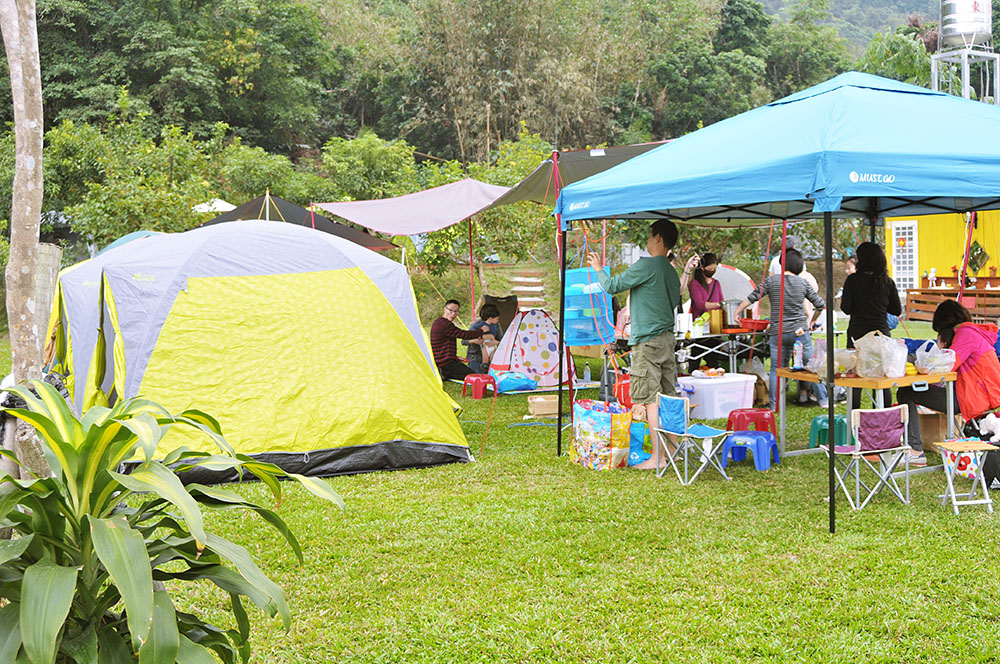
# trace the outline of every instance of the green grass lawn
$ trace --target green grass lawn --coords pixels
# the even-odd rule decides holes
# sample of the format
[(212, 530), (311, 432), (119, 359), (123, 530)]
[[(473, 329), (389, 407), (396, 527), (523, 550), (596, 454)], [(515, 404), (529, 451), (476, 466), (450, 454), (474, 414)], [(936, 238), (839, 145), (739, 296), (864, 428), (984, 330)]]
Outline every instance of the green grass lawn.
[[(484, 453), (478, 454), (492, 402), (459, 397), (459, 385), (446, 388), (465, 409), (460, 418), (478, 461), (472, 464), (331, 479), (349, 506), (344, 515), (293, 486), (279, 510), (302, 539), (306, 563), (300, 566), (269, 528), (249, 517), (212, 516), (210, 526), (246, 546), (287, 592), (296, 619), (289, 634), (258, 612), (254, 617), (257, 662), (555, 661), (660, 662), (788, 661), (961, 662), (996, 661), (995, 635), (1000, 619), (991, 573), (997, 545), (996, 519), (970, 507), (957, 518), (935, 500), (944, 483), (940, 474), (915, 476), (910, 507), (882, 495), (861, 513), (851, 513), (838, 501), (838, 534), (828, 534), (826, 458), (821, 455), (790, 458), (766, 473), (755, 472), (750, 462), (732, 467), (732, 482), (708, 475), (687, 488), (644, 471), (591, 472), (556, 456), (554, 426), (513, 427), (528, 410), (524, 395), (498, 398)], [(183, 594), (190, 608), (217, 615), (228, 601), (206, 584)], [(821, 410), (792, 408), (791, 447), (803, 447), (810, 419)], [(263, 488), (251, 483), (242, 490), (265, 501)]]
[[(909, 507), (884, 494), (861, 513), (853, 513), (838, 499), (838, 533), (828, 534), (826, 460), (822, 455), (788, 458), (765, 474), (754, 471), (751, 462), (730, 466), (731, 483), (708, 474), (689, 488), (642, 471), (591, 472), (556, 456), (553, 426), (518, 427), (527, 411), (525, 395), (498, 398), (484, 452), (478, 452), (493, 402), (462, 398), (459, 385), (448, 384), (446, 389), (465, 409), (460, 417), (477, 462), (426, 469), (335, 478), (329, 481), (348, 503), (345, 514), (291, 484), (279, 511), (299, 535), (307, 561), (301, 566), (268, 525), (247, 515), (211, 514), (207, 527), (247, 547), (265, 571), (285, 588), (295, 617), (290, 633), (260, 612), (252, 612), (255, 661), (264, 662), (662, 662), (980, 662), (997, 661), (995, 637), (1000, 621), (991, 570), (997, 549), (997, 521), (980, 508), (968, 508), (957, 518), (936, 500), (945, 483), (938, 473), (915, 476)], [(206, 582), (184, 585), (177, 600), (185, 607), (223, 622), (228, 598)], [(805, 447), (810, 419), (823, 411), (816, 407), (790, 407), (789, 449)], [(240, 490), (266, 504), (269, 499), (261, 484), (247, 484)]]

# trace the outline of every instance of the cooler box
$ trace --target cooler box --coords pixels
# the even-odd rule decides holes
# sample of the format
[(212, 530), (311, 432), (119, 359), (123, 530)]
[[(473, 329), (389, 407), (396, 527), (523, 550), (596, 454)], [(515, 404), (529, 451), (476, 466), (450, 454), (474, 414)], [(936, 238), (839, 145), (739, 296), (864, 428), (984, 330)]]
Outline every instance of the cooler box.
[(743, 374), (727, 374), (723, 377), (707, 378), (700, 378), (689, 376), (679, 376), (677, 380), (683, 395), (687, 397), (691, 404), (691, 417), (697, 419), (726, 419), (733, 409), (752, 408), (756, 376)]

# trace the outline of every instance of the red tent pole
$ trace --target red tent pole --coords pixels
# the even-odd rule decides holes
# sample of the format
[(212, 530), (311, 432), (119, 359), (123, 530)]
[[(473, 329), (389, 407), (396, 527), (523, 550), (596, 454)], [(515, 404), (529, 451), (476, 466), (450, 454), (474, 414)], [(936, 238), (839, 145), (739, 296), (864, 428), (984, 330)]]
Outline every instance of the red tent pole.
[(607, 264), (606, 253), (607, 223), (607, 220), (603, 220), (602, 223), (603, 228), (602, 239), (602, 263), (606, 265)]
[(964, 293), (965, 284), (967, 272), (969, 256), (969, 252), (971, 247), (972, 233), (976, 218), (976, 212), (973, 210), (967, 222), (967, 233), (966, 244), (964, 253), (962, 269), (960, 273), (958, 295), (957, 299), (960, 303)]
[(777, 357), (778, 368), (782, 367), (782, 350), (783, 316), (783, 310), (785, 290), (785, 281), (786, 259), (785, 255), (787, 239), (787, 218), (783, 222), (781, 252), (780, 266), (781, 270), (780, 279), (779, 309), (778, 324), (778, 334)]
[(310, 202), (310, 210), (311, 224), (313, 229), (317, 228), (316, 227), (315, 224), (314, 203)]
[(472, 217), (469, 217), (469, 248), (470, 270), (470, 290), (471, 294), (470, 305), (472, 312), (470, 315), (473, 321), (476, 317), (475, 312), (476, 305), (474, 279), (475, 280), (473, 253)]
[[(554, 194), (557, 200), (561, 189), (558, 164), (558, 151), (553, 150), (551, 157), (553, 166)], [(561, 221), (557, 214), (557, 233), (556, 237), (557, 255), (562, 265), (563, 257), (562, 253), (565, 248), (565, 244), (561, 239), (563, 233)], [(560, 327), (563, 324), (560, 318)]]

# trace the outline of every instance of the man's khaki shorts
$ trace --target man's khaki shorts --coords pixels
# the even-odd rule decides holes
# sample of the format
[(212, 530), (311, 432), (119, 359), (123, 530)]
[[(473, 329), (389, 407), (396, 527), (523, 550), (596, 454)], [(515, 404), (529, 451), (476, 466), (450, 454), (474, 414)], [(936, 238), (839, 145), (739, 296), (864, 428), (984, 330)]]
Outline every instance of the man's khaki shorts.
[(675, 394), (676, 374), (675, 339), (672, 332), (665, 332), (646, 342), (642, 342), (632, 347), (632, 359), (630, 371), (630, 399), (635, 404), (651, 404), (656, 402), (658, 392), (672, 396)]

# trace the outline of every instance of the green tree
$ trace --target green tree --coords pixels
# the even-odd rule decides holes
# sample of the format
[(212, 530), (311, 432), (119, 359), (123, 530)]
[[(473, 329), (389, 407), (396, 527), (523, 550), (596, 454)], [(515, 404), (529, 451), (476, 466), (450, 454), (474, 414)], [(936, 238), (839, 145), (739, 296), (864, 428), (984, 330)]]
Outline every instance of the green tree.
[(414, 157), (414, 148), (403, 140), (386, 141), (378, 137), (373, 131), (365, 130), (355, 139), (333, 138), (323, 147), (322, 155), (323, 169), (331, 181), (338, 200), (365, 200), (387, 198), (417, 191), (417, 169)]
[(703, 42), (688, 42), (650, 63), (650, 74), (656, 86), (646, 101), (653, 109), (652, 129), (656, 136), (675, 137), (753, 108), (769, 100), (769, 93), (764, 85), (765, 65), (763, 60), (738, 50), (714, 54), (709, 45)]
[(925, 87), (930, 87), (931, 61), (923, 42), (898, 32), (886, 33), (876, 33), (856, 64), (857, 70)]
[[(215, 122), (226, 121), (241, 135), (266, 148), (293, 151), (301, 143), (319, 144), (322, 131), (319, 111), (334, 65), (322, 18), (313, 0), (263, 0), (251, 4), (241, 0), (216, 0), (210, 3), (193, 3), (170, 0), (140, 3), (117, 0), (40, 0), (38, 8), (38, 34), (45, 47), (40, 54), (47, 127), (66, 119), (99, 124), (115, 111), (119, 88), (130, 88), (137, 109), (151, 111), (154, 125), (178, 124), (200, 137), (209, 135)], [(8, 109), (10, 104), (0, 98), (0, 109)]]
[(727, 0), (721, 11), (721, 19), (719, 27), (713, 39), (713, 45), (716, 52), (742, 50), (745, 54), (766, 59), (768, 34), (772, 21), (766, 13), (763, 5), (755, 0)]
[(822, 24), (829, 16), (829, 0), (799, 0), (792, 9), (790, 20), (774, 22), (771, 29), (769, 53), (767, 63), (767, 86), (776, 97), (782, 97), (825, 80), (846, 70), (849, 64), (847, 44), (833, 28)]

